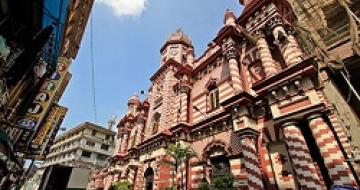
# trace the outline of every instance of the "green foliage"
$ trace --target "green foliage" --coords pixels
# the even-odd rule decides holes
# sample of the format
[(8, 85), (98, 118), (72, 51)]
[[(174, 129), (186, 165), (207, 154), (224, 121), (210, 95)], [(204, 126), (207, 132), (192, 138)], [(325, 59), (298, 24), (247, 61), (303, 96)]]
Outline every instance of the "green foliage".
[(230, 175), (225, 175), (223, 176), (214, 177), (212, 180), (211, 186), (212, 185), (214, 189), (215, 190), (230, 190), (234, 189), (233, 186), (234, 180), (232, 176)]
[(169, 144), (166, 151), (168, 155), (175, 159), (176, 162), (178, 163), (185, 160), (189, 159), (189, 158), (194, 156), (194, 152), (193, 151), (190, 147), (190, 146), (183, 145), (183, 144), (179, 142), (175, 142), (177, 143)]
[(225, 175), (221, 176), (218, 176), (213, 178), (210, 184), (206, 182), (200, 184), (199, 189), (202, 190), (234, 190), (234, 189), (233, 185), (234, 181), (233, 177), (230, 175)]
[(201, 183), (199, 186), (199, 190), (211, 190), (211, 188), (210, 184), (209, 184), (205, 182)]
[[(166, 154), (172, 157), (175, 161), (176, 162), (172, 164), (175, 166), (176, 170), (177, 173), (179, 168), (179, 167), (182, 163), (186, 163), (186, 161), (195, 156), (196, 156), (194, 151), (191, 148), (191, 147), (180, 142), (175, 142), (177, 143), (169, 144), (166, 150)], [(184, 180), (182, 180), (184, 176), (181, 175), (180, 183), (183, 185), (182, 182)], [(172, 189), (177, 189), (173, 187), (172, 187)], [(174, 180), (175, 182), (175, 178), (174, 176)]]
[(120, 182), (119, 182), (112, 186), (110, 189), (115, 190), (131, 190), (132, 188), (132, 184), (128, 181), (122, 181)]

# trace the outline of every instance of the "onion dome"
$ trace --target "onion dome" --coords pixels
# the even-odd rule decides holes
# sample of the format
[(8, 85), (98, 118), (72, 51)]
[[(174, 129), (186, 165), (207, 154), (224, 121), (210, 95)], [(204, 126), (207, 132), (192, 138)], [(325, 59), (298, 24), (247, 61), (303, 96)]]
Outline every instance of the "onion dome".
[(134, 95), (130, 97), (128, 101), (128, 105), (134, 105), (135, 104), (136, 105), (140, 103), (140, 100), (138, 96), (136, 95)]
[(189, 46), (192, 46), (192, 42), (189, 36), (184, 33), (181, 29), (178, 29), (176, 32), (172, 33), (171, 33), (166, 42), (166, 44), (177, 43), (183, 43)]

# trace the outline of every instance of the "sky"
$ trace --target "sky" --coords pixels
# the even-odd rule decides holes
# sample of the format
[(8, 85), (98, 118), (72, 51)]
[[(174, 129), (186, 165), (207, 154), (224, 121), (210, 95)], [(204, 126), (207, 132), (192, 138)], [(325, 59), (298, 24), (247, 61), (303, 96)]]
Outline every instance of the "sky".
[(92, 94), (91, 49), (90, 20), (88, 23), (77, 58), (73, 62), (71, 68), (72, 78), (59, 104), (70, 108), (61, 127), (71, 128), (83, 122), (94, 122), (106, 128), (108, 119), (114, 116), (120, 118), (126, 111), (128, 98), (135, 93), (139, 95), (141, 90), (147, 91), (150, 85), (150, 78), (160, 66), (160, 48), (171, 33), (180, 28), (192, 38), (197, 58), (203, 53), (208, 43), (213, 40), (223, 24), (224, 13), (227, 8), (231, 9), (237, 16), (241, 13), (242, 8), (237, 0), (95, 0), (92, 12), (93, 46), (95, 69), (95, 83), (97, 119), (95, 122)]

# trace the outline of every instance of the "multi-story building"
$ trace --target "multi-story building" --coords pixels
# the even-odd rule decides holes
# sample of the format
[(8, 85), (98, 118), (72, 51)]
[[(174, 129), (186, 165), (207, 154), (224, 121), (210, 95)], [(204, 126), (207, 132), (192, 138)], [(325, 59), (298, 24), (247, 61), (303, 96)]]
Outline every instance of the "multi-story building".
[(47, 167), (51, 165), (62, 165), (74, 167), (80, 167), (92, 169), (103, 167), (109, 157), (113, 154), (115, 145), (114, 141), (116, 133), (109, 129), (104, 128), (89, 122), (85, 122), (57, 137), (54, 142), (50, 149), (49, 153), (46, 158), (44, 165), (41, 167)]
[[(179, 189), (199, 189), (203, 184), (213, 183), (218, 176), (231, 176), (235, 179), (233, 185), (240, 189), (328, 189), (334, 185), (358, 187), (359, 181), (355, 163), (351, 162), (356, 153), (351, 145), (351, 140), (358, 138), (355, 134), (349, 139), (347, 123), (342, 117), (346, 116), (354, 118), (352, 127), (357, 130), (359, 119), (355, 112), (349, 113), (347, 108), (352, 107), (334, 86), (330, 87), (338, 94), (336, 98), (330, 96), (335, 94), (327, 92), (329, 81), (323, 71), (326, 66), (336, 66), (336, 58), (326, 56), (328, 51), (315, 41), (315, 37), (309, 36), (305, 41), (300, 32), (308, 30), (304, 27), (301, 31), (296, 23), (303, 18), (293, 12), (294, 5), (284, 0), (239, 0), (245, 9), (238, 18), (229, 10), (225, 11), (224, 24), (208, 48), (200, 57), (196, 58), (191, 40), (183, 31), (179, 30), (171, 34), (161, 49), (160, 67), (151, 78), (151, 83), (147, 99), (142, 101), (135, 97), (130, 98), (128, 105), (128, 112), (118, 124), (118, 142), (109, 167), (105, 168), (91, 179), (95, 189), (108, 189), (113, 183), (126, 180), (133, 184), (135, 190), (165, 189), (172, 187)], [(169, 144), (177, 142), (184, 147), (189, 146), (193, 152), (192, 157), (185, 156), (176, 161), (169, 153)], [(335, 105), (344, 104), (350, 116), (340, 112)], [(312, 47), (312, 51), (307, 50), (309, 43)], [(352, 57), (358, 63), (360, 57)], [(304, 4), (304, 9), (311, 8)], [(346, 1), (331, 1), (337, 3)]]

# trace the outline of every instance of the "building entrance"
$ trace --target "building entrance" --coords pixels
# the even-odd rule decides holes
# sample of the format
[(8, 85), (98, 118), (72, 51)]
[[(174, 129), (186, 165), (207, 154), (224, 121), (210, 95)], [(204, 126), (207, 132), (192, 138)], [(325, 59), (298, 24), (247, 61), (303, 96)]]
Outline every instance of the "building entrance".
[(154, 178), (154, 172), (152, 168), (148, 168), (145, 172), (144, 174), (145, 182), (145, 190), (153, 190)]

